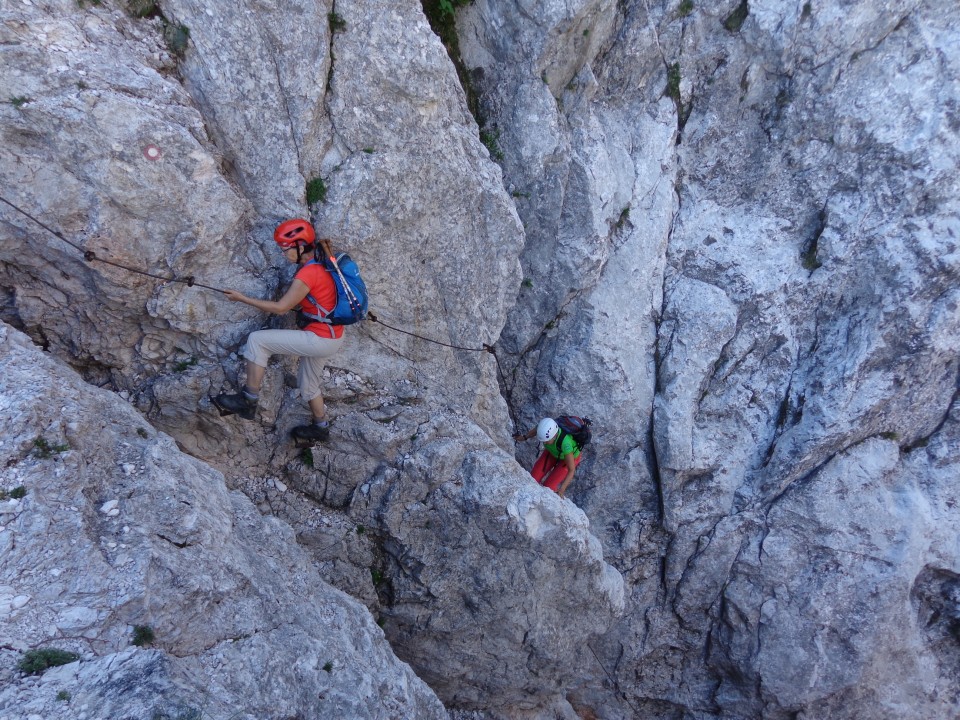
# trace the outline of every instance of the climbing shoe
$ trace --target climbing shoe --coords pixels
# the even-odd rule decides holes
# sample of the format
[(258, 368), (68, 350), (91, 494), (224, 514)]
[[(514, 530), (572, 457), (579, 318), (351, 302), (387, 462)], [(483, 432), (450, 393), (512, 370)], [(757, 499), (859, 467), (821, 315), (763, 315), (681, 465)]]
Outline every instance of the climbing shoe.
[(247, 397), (244, 393), (232, 394), (225, 393), (211, 397), (211, 400), (217, 408), (222, 416), (235, 414), (246, 420), (254, 420), (257, 406), (257, 401)]
[(312, 424), (294, 427), (291, 431), (291, 436), (296, 440), (298, 444), (311, 444), (326, 441), (329, 437), (329, 427), (310, 423)]

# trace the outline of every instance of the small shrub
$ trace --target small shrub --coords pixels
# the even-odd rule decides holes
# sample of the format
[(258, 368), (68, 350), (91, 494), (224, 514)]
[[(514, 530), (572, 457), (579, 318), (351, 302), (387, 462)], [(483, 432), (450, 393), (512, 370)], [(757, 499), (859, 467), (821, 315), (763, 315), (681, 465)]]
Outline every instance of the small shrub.
[(133, 629), (133, 637), (132, 644), (138, 647), (145, 647), (153, 644), (155, 637), (154, 631), (150, 626), (142, 625), (135, 625)]
[(812, 7), (810, 2), (805, 2), (802, 8), (801, 16), (801, 20), (804, 20), (808, 18), (812, 15)]
[(385, 618), (381, 617), (379, 617), (376, 622), (378, 626), (382, 628), (385, 626), (386, 622)]
[(55, 648), (43, 648), (27, 651), (17, 664), (17, 669), (28, 675), (38, 675), (50, 668), (64, 665), (74, 662), (79, 659), (79, 654)]
[(679, 109), (681, 102), (680, 92), (681, 74), (679, 62), (674, 62), (668, 69), (666, 93), (676, 103)]
[(499, 131), (490, 132), (488, 131), (480, 131), (480, 140), (487, 148), (491, 157), (499, 161), (503, 160), (503, 154), (498, 145), (499, 137), (500, 136)]
[(329, 673), (332, 671), (333, 667), (333, 663), (329, 661), (324, 664), (323, 669), (325, 671)]
[(423, 0), (422, 4), (429, 20), (431, 14), (452, 22), (454, 18), (456, 8), (470, 4), (474, 0)]
[(370, 147), (366, 147), (361, 150), (365, 153), (369, 154), (373, 154), (374, 152), (374, 148)]
[(366, 532), (366, 528), (362, 525), (358, 525), (356, 528), (356, 532), (358, 535), (362, 535)]
[(139, 18), (145, 18), (154, 16), (160, 13), (155, 0), (127, 0), (127, 11), (132, 17)]
[(21, 485), (15, 488), (9, 492), (9, 497), (15, 499), (21, 499), (25, 496), (27, 492), (25, 487)]
[(137, 429), (137, 433), (141, 438), (146, 439), (150, 436), (149, 435), (146, 429), (141, 427)]
[(315, 468), (315, 463), (313, 455), (311, 448), (306, 448), (300, 453), (300, 458), (304, 465), (310, 468)]
[(533, 287), (533, 281), (531, 278), (527, 277), (528, 278), (524, 278), (521, 284), (523, 288), (529, 289)]
[(27, 103), (31, 102), (32, 98), (25, 96), (12, 96), (9, 100), (10, 104), (18, 109)]
[(694, 4), (692, 0), (682, 0), (678, 8), (678, 14), (681, 18), (689, 16), (693, 12), (694, 8)]
[(817, 259), (817, 248), (816, 244), (812, 244), (808, 249), (801, 254), (801, 263), (804, 268), (811, 272), (821, 267), (822, 263)]
[(189, 38), (189, 28), (182, 24), (165, 24), (163, 32), (164, 39), (170, 52), (177, 57), (183, 57), (188, 46)]
[(83, 81), (81, 80), (76, 83), (76, 86), (79, 91), (81, 91), (89, 89), (89, 85)]
[(331, 33), (335, 33), (346, 29), (347, 25), (341, 16), (335, 12), (330, 12), (328, 15), (328, 20)]
[(375, 568), (371, 568), (370, 571), (372, 580), (374, 585), (379, 585), (383, 580), (383, 576), (382, 572)]
[(181, 361), (176, 363), (173, 368), (174, 372), (178, 373), (182, 373), (190, 367), (197, 365), (198, 361), (196, 357), (192, 357), (187, 360)]
[(324, 202), (327, 194), (327, 188), (322, 178), (316, 177), (307, 182), (305, 190), (306, 196), (306, 201), (308, 205), (313, 205), (319, 202)]
[(60, 690), (55, 698), (59, 701), (63, 701), (65, 702), (71, 700), (71, 694), (65, 690)]
[(725, 19), (723, 24), (726, 29), (731, 32), (738, 32), (742, 27), (749, 13), (748, 0), (742, 0), (735, 10)]
[(64, 452), (68, 451), (71, 447), (67, 444), (50, 444), (44, 437), (40, 436), (34, 440), (34, 454), (41, 459), (47, 459)]

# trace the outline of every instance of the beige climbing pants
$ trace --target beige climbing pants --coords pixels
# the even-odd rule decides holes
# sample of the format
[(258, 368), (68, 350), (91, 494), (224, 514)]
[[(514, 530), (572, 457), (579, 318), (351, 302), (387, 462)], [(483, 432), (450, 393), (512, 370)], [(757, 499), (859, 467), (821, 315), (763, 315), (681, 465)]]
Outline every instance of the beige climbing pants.
[(343, 338), (323, 338), (308, 330), (275, 329), (256, 331), (249, 335), (243, 353), (243, 357), (261, 367), (267, 367), (270, 356), (277, 354), (296, 356), (300, 358), (298, 370), (298, 386), (303, 400), (309, 402), (322, 394), (322, 387), (324, 360), (334, 355), (340, 348)]

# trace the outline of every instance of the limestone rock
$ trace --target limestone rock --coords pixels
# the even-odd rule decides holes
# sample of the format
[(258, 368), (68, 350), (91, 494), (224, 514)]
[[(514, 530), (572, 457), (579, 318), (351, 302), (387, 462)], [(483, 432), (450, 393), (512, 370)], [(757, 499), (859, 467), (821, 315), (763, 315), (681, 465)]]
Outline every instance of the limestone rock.
[[(132, 300), (119, 309), (118, 327), (137, 325), (119, 344), (135, 351), (101, 363), (117, 386), (131, 389), (131, 399), (188, 452), (215, 463), (263, 509), (297, 522), (300, 537), (329, 576), (387, 619), (394, 610), (377, 595), (370, 574), (374, 550), (386, 577), (403, 569), (391, 553), (407, 539), (397, 527), (388, 532), (384, 514), (396, 507), (382, 498), (370, 510), (364, 499), (387, 477), (433, 463), (450, 469), (441, 482), (482, 484), (486, 470), (458, 469), (461, 458), (448, 443), (450, 428), (470, 436), (474, 451), (498, 458), (491, 483), (506, 483), (500, 501), (531, 481), (502, 450), (510, 447), (506, 405), (498, 393), (499, 369), (484, 347), (495, 341), (520, 282), (518, 257), (523, 231), (498, 169), (481, 144), (451, 64), (416, 3), (338, 3), (336, 7), (308, 6), (317, 33), (291, 15), (265, 24), (258, 5), (238, 6), (225, 22), (201, 3), (163, 3), (163, 19), (138, 21), (104, 8), (71, 8), (62, 31), (67, 36), (92, 17), (103, 27), (103, 46), (109, 49), (126, 32), (159, 46), (162, 27), (188, 26), (191, 39), (181, 59), (163, 56), (185, 79), (176, 96), (190, 117), (203, 117), (204, 127), (193, 134), (217, 159), (210, 179), (246, 197), (229, 224), (210, 213), (209, 244), (185, 236), (173, 250), (157, 244), (145, 264), (187, 270), (170, 262), (170, 252), (181, 252), (198, 280), (263, 296), (286, 281), (273, 267), (277, 256), (263, 235), (281, 213), (307, 215), (302, 193), (306, 179), (323, 178), (327, 201), (313, 208), (318, 229), (356, 257), (374, 294), (371, 306), (384, 323), (351, 328), (345, 351), (328, 363), (326, 395), (335, 423), (330, 452), (316, 455), (311, 469), (284, 441), (288, 429), (302, 420), (302, 404), (288, 381), (294, 363), (282, 360), (268, 370), (257, 425), (217, 417), (205, 397), (237, 379), (237, 356), (228, 353), (252, 326), (252, 313), (201, 289), (136, 283), (117, 270), (115, 281), (130, 284), (130, 299), (152, 290), (145, 311), (168, 324), (169, 332), (142, 333), (145, 307)], [(502, 669), (487, 684), (480, 674), (463, 691), (464, 702), (478, 707), (494, 688), (505, 690), (496, 706), (506, 709), (519, 698), (518, 688), (536, 686), (523, 658), (538, 652), (551, 667), (571, 668), (582, 641), (608, 627), (622, 606), (620, 577), (605, 563), (582, 515), (551, 515), (557, 548), (576, 548), (577, 561), (562, 569), (579, 603), (565, 609), (577, 620), (567, 640), (557, 639), (559, 617), (542, 619), (524, 649), (512, 649), (509, 674)], [(515, 631), (498, 625), (525, 586), (486, 577), (490, 607), (478, 626), (505, 650)], [(429, 637), (413, 630), (397, 612), (392, 639), (406, 656), (438, 661)], [(81, 353), (71, 353), (55, 342), (52, 349), (76, 362), (91, 379), (98, 375), (84, 354), (109, 338), (79, 315)], [(38, 297), (53, 291), (51, 278), (15, 278), (13, 307), (19, 314), (25, 287)], [(347, 512), (321, 531), (300, 499), (307, 498)], [(475, 509), (482, 524), (515, 523), (501, 502), (485, 502)], [(539, 549), (538, 542), (517, 530), (504, 542), (518, 561)], [(424, 614), (461, 613), (465, 599), (456, 595), (423, 603)], [(372, 537), (333, 554), (326, 539), (344, 538), (363, 523)], [(198, 519), (163, 534), (174, 546), (195, 544)], [(417, 544), (419, 560), (457, 571), (432, 543)], [(466, 642), (445, 652), (450, 662), (469, 669), (476, 650)], [(453, 522), (462, 522), (472, 501), (454, 492), (445, 510)], [(536, 703), (558, 704), (558, 685), (548, 684), (536, 692)], [(38, 337), (49, 317), (12, 317)], [(126, 522), (123, 499), (99, 515), (117, 523)], [(126, 460), (110, 467), (131, 480), (141, 466)], [(81, 291), (90, 296), (105, 292), (97, 279)], [(154, 164), (168, 160), (168, 148), (158, 145), (162, 155), (142, 158)], [(172, 604), (161, 611), (170, 623), (179, 615)], [(22, 227), (26, 220), (9, 208), (10, 223)], [(535, 589), (552, 606), (553, 587)], [(26, 11), (28, 20), (43, 16), (40, 8)], [(31, 39), (42, 55), (46, 37)], [(447, 698), (459, 697), (449, 683), (443, 689)], [(113, 552), (123, 543), (112, 538), (106, 547)], [(485, 543), (475, 550), (480, 558), (491, 550)], [(297, 492), (281, 494), (278, 483)]]
[[(279, 521), (254, 521), (237, 493), (213, 492), (211, 519), (156, 492), (147, 496), (171, 517), (150, 541), (178, 574), (194, 578), (208, 558), (182, 569), (168, 558), (199, 553), (199, 545), (278, 526), (270, 562), (232, 553), (206, 589), (185, 585), (176, 596), (238, 602), (262, 619), (281, 557), (308, 563), (375, 613), (397, 652), (463, 717), (730, 717), (940, 718), (955, 712), (958, 602), (955, 500), (958, 366), (957, 133), (960, 15), (951, 0), (691, 3), (475, 0), (454, 13), (465, 83), (414, 1), (340, 0), (336, 3), (234, 4), (229, 14), (198, 0), (162, 0), (161, 16), (136, 20), (118, 5), (33, 0), (1, 9), (0, 171), (4, 198), (100, 256), (267, 297), (289, 281), (268, 233), (280, 216), (303, 214), (360, 262), (380, 321), (349, 329), (345, 349), (326, 366), (325, 395), (334, 426), (328, 444), (301, 455), (284, 438), (306, 415), (292, 382), (295, 362), (278, 358), (268, 369), (257, 423), (219, 417), (205, 398), (237, 381), (244, 334), (270, 320), (198, 286), (161, 282), (90, 262), (0, 202), (0, 316), (149, 416), (125, 453), (72, 454), (55, 448), (92, 430), (42, 414), (3, 428), (0, 440), (40, 463), (81, 467), (105, 492), (69, 497), (59, 509), (99, 531), (76, 536), (83, 558), (56, 557), (30, 588), (0, 579), (0, 618), (43, 617), (36, 638), (63, 626), (98, 653), (78, 664), (97, 675), (197, 686), (185, 658), (210, 658), (179, 626), (217, 612), (182, 613), (170, 593), (151, 606), (183, 658), (161, 649), (125, 654), (129, 604), (58, 603), (81, 559), (111, 568), (84, 576), (95, 597), (117, 568), (139, 573), (143, 546), (125, 489), (173, 464), (190, 486), (217, 474), (180, 456), (155, 425)], [(534, 486), (525, 473), (537, 451), (509, 443), (510, 432), (562, 411), (589, 415), (596, 434), (565, 502)], [(293, 622), (235, 643), (283, 664)], [(53, 702), (26, 679), (0, 696), (44, 718)], [(33, 528), (35, 497), (0, 500), (0, 523)], [(229, 655), (234, 697), (256, 684), (242, 657)], [(5, 469), (6, 491), (33, 479), (23, 461)], [(163, 33), (183, 25), (191, 30), (185, 49), (168, 49)], [(322, 179), (326, 198), (308, 208), (304, 185)], [(8, 531), (0, 533), (3, 556), (25, 550)], [(37, 397), (54, 397), (42, 382), (23, 380)], [(311, 673), (322, 657), (317, 644), (306, 650)], [(466, 93), (478, 98), (477, 122), (467, 112)], [(113, 702), (90, 682), (92, 704)], [(20, 650), (35, 636), (0, 643)], [(226, 677), (205, 669), (211, 688)]]
[[(0, 165), (5, 202), (0, 204), (4, 224), (0, 242), (4, 286), (13, 289), (15, 309), (5, 317), (86, 369), (92, 377), (130, 388), (139, 374), (167, 369), (174, 363), (214, 351), (230, 330), (215, 314), (225, 303), (199, 288), (173, 286), (105, 264), (84, 261), (83, 252), (163, 276), (195, 276), (212, 285), (241, 284), (239, 268), (221, 260), (236, 253), (249, 206), (220, 172), (221, 156), (207, 136), (203, 119), (180, 84), (169, 75), (175, 64), (161, 39), (159, 20), (134, 20), (123, 12), (67, 1), (8, 5), (1, 10), (5, 72), (1, 96), (20, 100), (2, 105)], [(24, 213), (64, 236), (80, 250), (52, 235)]]
[(513, 459), (486, 446), (483, 435), (468, 425), (450, 422), (445, 430), (457, 429), (458, 441), (427, 439), (416, 456), (405, 458), (401, 467), (384, 469), (365, 493), (354, 496), (354, 513), (362, 508), (377, 522), (388, 565), (381, 593), (387, 598), (385, 631), (402, 657), (410, 662), (447, 703), (459, 708), (499, 709), (509, 716), (521, 710), (550, 706), (587, 661), (584, 647), (591, 638), (603, 632), (623, 610), (623, 579), (604, 561), (599, 542), (591, 535), (587, 518), (574, 505), (522, 476)]
[[(0, 415), (6, 430), (0, 441), (3, 486), (24, 486), (21, 514), (3, 522), (0, 537), (11, 538), (0, 559), (0, 583), (33, 602), (12, 602), (0, 628), (4, 648), (55, 646), (80, 652), (81, 661), (44, 676), (40, 685), (12, 670), (19, 654), (3, 650), (0, 712), (33, 710), (45, 717), (58, 717), (66, 706), (54, 699), (59, 689), (69, 693), (71, 706), (89, 708), (87, 717), (110, 718), (123, 707), (124, 717), (153, 718), (162, 713), (198, 711), (217, 716), (240, 713), (249, 718), (304, 716), (446, 718), (446, 713), (436, 696), (393, 653), (367, 609), (319, 579), (308, 555), (297, 547), (292, 529), (281, 521), (260, 515), (245, 495), (226, 490), (221, 474), (177, 451), (170, 438), (153, 430), (139, 414), (110, 393), (85, 385), (76, 374), (34, 348), (25, 336), (5, 325), (0, 326)], [(132, 648), (132, 625), (145, 625), (153, 630), (153, 650)], [(99, 512), (115, 502), (119, 515)], [(134, 464), (136, 472), (124, 473), (123, 464)], [(132, 697), (117, 690), (135, 686)]]
[[(605, 717), (719, 714), (726, 717), (879, 716), (905, 701), (917, 718), (949, 714), (954, 691), (943, 670), (954, 655), (906, 606), (950, 610), (957, 552), (944, 557), (939, 532), (915, 529), (917, 515), (868, 512), (833, 499), (795, 513), (781, 509), (826, 494), (851, 475), (836, 465), (851, 454), (859, 460), (868, 504), (909, 496), (926, 529), (938, 470), (919, 470), (918, 445), (955, 443), (949, 409), (955, 404), (958, 366), (946, 344), (956, 345), (956, 193), (950, 194), (959, 148), (953, 118), (959, 18), (953, 3), (815, 3), (628, 4), (621, 7), (600, 53), (587, 57), (562, 92), (536, 84), (542, 37), (562, 36), (578, 14), (570, 4), (545, 3), (533, 17), (509, 1), (481, 0), (458, 13), (461, 48), (502, 151), (504, 172), (527, 229), (523, 288), (500, 341), (516, 382), (509, 389), (515, 413), (528, 423), (545, 414), (580, 412), (598, 419), (597, 440), (571, 494), (583, 508), (632, 589), (625, 619), (602, 641), (593, 643), (606, 672), (576, 691), (574, 705)], [(871, 599), (853, 599), (864, 619), (834, 604), (808, 614), (841, 591), (844, 573), (873, 589)], [(845, 542), (824, 550), (824, 577), (808, 574), (812, 539), (836, 535)], [(883, 657), (892, 651), (884, 628), (893, 622), (907, 669), (896, 681)], [(902, 476), (908, 466), (921, 477), (919, 497), (888, 478)], [(614, 672), (627, 697), (616, 698), (599, 688)], [(764, 555), (771, 537), (781, 538), (774, 570)], [(793, 572), (790, 590), (760, 589)], [(849, 528), (850, 513), (873, 518)]]

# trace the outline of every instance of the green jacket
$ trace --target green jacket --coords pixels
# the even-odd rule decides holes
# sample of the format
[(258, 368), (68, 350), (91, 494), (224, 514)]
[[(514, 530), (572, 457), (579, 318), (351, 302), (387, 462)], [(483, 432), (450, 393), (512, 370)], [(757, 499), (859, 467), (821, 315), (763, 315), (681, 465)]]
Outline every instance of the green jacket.
[(580, 456), (580, 450), (572, 436), (566, 433), (561, 433), (562, 437), (558, 450), (556, 439), (553, 441), (544, 445), (545, 450), (549, 452), (554, 457), (561, 460), (571, 453), (575, 459)]

